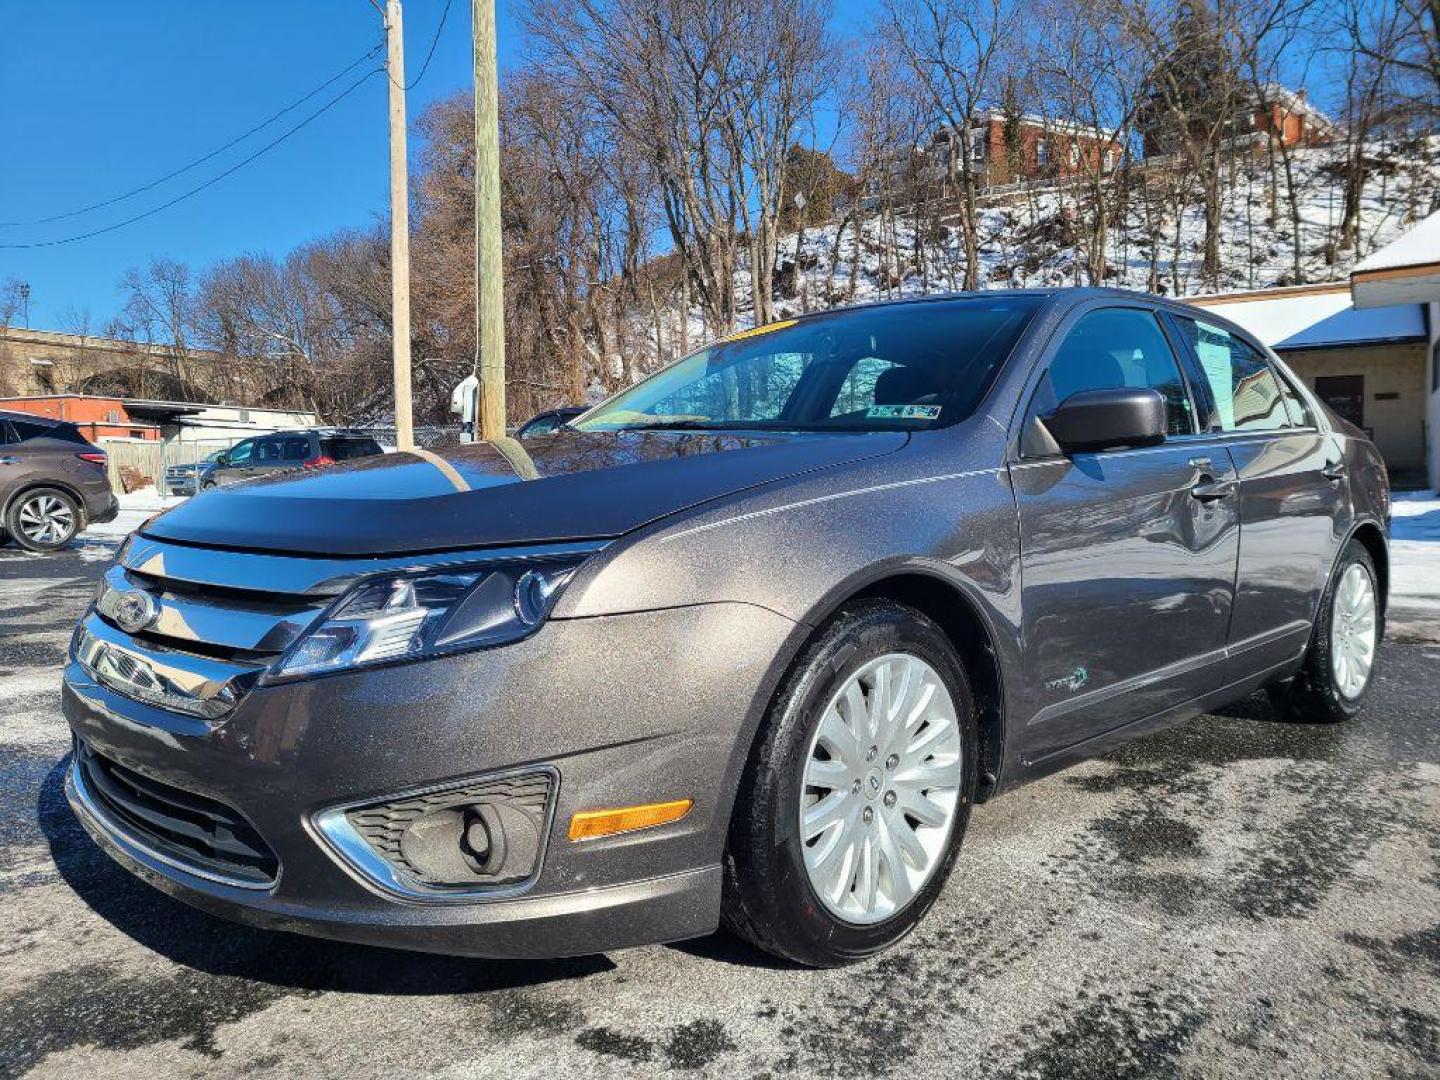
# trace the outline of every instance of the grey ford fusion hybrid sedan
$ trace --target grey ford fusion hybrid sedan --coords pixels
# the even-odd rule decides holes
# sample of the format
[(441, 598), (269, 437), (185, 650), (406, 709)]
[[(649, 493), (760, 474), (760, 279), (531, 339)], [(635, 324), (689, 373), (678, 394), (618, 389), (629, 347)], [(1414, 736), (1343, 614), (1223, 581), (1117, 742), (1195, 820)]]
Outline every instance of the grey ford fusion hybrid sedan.
[(76, 740), (66, 788), (79, 819), (114, 859), (159, 888), (211, 912), (253, 924), (385, 945), (498, 958), (576, 954), (708, 934), (724, 923), (762, 948), (807, 965), (845, 964), (893, 945), (926, 913), (951, 872), (973, 804), (1140, 733), (1266, 688), (1283, 712), (1316, 723), (1353, 717), (1373, 676), (1387, 593), (1388, 478), (1372, 443), (1324, 407), (1275, 356), (1236, 326), (1187, 305), (1115, 290), (959, 294), (820, 313), (736, 335), (693, 354), (540, 439), (362, 458), (323, 471), (280, 473), (198, 497), (148, 522), (127, 544), (73, 636), (62, 700)]

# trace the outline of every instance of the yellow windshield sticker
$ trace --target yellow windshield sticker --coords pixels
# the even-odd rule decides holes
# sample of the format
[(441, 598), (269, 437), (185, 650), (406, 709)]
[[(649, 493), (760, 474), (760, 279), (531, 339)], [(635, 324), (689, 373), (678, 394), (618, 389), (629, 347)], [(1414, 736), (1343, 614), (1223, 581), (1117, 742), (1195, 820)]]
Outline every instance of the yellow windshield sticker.
[(800, 320), (796, 319), (788, 319), (741, 331), (722, 339), (722, 343), (729, 343), (772, 332), (795, 325)]

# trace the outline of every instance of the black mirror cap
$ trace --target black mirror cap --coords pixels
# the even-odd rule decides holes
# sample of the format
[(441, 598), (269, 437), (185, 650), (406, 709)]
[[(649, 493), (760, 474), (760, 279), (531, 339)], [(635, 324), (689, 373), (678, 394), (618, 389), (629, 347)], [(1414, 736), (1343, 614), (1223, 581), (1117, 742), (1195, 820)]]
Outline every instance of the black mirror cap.
[(1068, 397), (1042, 421), (1046, 428), (1064, 453), (1091, 452), (1116, 448), (1153, 446), (1164, 442), (1167, 428), (1166, 405), (1160, 393), (1151, 388), (1119, 387), (1076, 392)]

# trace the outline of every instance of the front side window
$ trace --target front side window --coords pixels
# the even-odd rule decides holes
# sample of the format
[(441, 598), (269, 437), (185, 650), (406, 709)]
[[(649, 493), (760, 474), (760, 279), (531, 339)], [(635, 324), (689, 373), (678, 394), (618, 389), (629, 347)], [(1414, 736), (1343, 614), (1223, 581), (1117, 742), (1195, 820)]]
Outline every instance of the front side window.
[(1034, 412), (1043, 416), (1080, 391), (1121, 388), (1149, 388), (1158, 391), (1166, 402), (1167, 435), (1193, 434), (1196, 429), (1192, 404), (1176, 358), (1152, 312), (1129, 308), (1110, 308), (1086, 313), (1066, 335), (1037, 389)]
[(1037, 297), (1012, 296), (884, 306), (833, 312), (742, 333), (686, 357), (574, 422), (583, 431), (664, 429), (880, 430), (915, 430), (942, 427), (963, 420), (975, 410), (1039, 305)]
[(226, 464), (233, 466), (245, 466), (250, 464), (254, 450), (254, 442), (246, 440), (238, 444), (229, 451), (226, 457)]
[(1222, 431), (1261, 431), (1283, 429), (1291, 424), (1280, 384), (1263, 354), (1238, 337), (1217, 326), (1182, 316), (1175, 319), (1194, 350), (1214, 400), (1218, 424)]

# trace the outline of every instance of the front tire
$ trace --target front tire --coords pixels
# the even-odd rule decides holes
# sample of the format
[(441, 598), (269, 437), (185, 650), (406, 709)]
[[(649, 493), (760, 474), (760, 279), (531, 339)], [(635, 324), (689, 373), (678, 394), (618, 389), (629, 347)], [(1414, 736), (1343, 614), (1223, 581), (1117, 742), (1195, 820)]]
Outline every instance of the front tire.
[(30, 551), (40, 553), (52, 552), (67, 545), (81, 529), (82, 515), (78, 503), (64, 491), (53, 488), (37, 488), (23, 493), (12, 502), (5, 518), (5, 527), (18, 544)]
[(1321, 600), (1309, 646), (1300, 671), (1293, 679), (1268, 689), (1270, 701), (1285, 718), (1305, 722), (1338, 723), (1355, 717), (1373, 680), (1382, 626), (1379, 604), (1378, 576), (1371, 556), (1363, 544), (1352, 540), (1345, 548)]
[(738, 794), (725, 860), (725, 924), (763, 950), (805, 965), (830, 967), (858, 961), (887, 949), (911, 931), (938, 897), (958, 854), (977, 784), (978, 737), (973, 699), (965, 672), (943, 631), (920, 612), (890, 601), (870, 600), (847, 605), (815, 638), (794, 665), (763, 722)]

